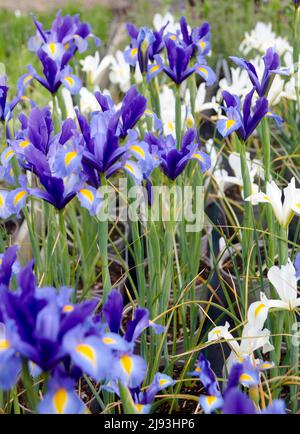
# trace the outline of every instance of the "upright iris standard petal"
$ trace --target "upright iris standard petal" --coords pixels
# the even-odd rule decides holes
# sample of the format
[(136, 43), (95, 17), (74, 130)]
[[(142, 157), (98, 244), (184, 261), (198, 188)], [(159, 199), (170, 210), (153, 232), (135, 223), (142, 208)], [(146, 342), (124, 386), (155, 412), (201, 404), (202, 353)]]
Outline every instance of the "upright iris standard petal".
[(123, 298), (121, 294), (115, 289), (113, 289), (108, 296), (106, 301), (103, 307), (103, 315), (108, 324), (110, 331), (114, 333), (118, 333), (120, 328), (123, 309)]
[(266, 98), (262, 97), (257, 100), (251, 111), (252, 101), (255, 89), (253, 88), (246, 96), (243, 105), (242, 110), (240, 109), (241, 105), (239, 98), (235, 95), (232, 95), (228, 92), (223, 92), (223, 96), (226, 106), (224, 109), (226, 116), (218, 120), (217, 124), (217, 128), (220, 134), (224, 137), (226, 137), (235, 131), (242, 140), (246, 141), (259, 124), (263, 117), (267, 115), (268, 111), (268, 102)]

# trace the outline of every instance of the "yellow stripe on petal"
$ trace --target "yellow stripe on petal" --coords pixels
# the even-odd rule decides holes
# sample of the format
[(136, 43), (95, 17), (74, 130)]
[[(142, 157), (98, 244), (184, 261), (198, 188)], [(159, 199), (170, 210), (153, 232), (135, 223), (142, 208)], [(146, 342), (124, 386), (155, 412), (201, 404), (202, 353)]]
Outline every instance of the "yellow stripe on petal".
[(198, 159), (200, 162), (203, 162), (203, 158), (200, 154), (194, 153), (193, 155), (192, 153), (192, 158)]
[(127, 355), (123, 355), (120, 360), (121, 365), (127, 374), (130, 375), (132, 370), (133, 364), (132, 359), (131, 357)]
[(80, 344), (76, 346), (75, 351), (88, 360), (91, 364), (95, 366), (96, 364), (96, 356), (94, 348), (87, 344)]
[(176, 41), (177, 37), (176, 35), (171, 35), (170, 38), (171, 40)]
[(64, 305), (63, 308), (63, 312), (68, 313), (73, 311), (74, 310), (74, 306), (70, 305)]
[(27, 191), (23, 190), (23, 191), (18, 192), (15, 196), (13, 201), (15, 206), (17, 205), (19, 201), (23, 199), (24, 197), (28, 195)]
[(256, 318), (258, 316), (262, 309), (266, 307), (266, 305), (262, 303), (260, 304), (256, 307), (256, 308), (254, 312), (254, 317)]
[(69, 152), (65, 155), (65, 156), (64, 160), (67, 167), (68, 167), (71, 162), (78, 154), (76, 151), (71, 151)]
[(81, 194), (87, 199), (88, 199), (90, 203), (93, 203), (94, 199), (94, 196), (92, 192), (88, 189), (82, 189), (78, 192)]
[(6, 153), (5, 158), (6, 159), (7, 159), (12, 155), (14, 155), (14, 151), (12, 150), (10, 150)]
[(30, 143), (30, 141), (28, 140), (24, 140), (20, 142), (19, 145), (21, 148), (26, 148)]
[(205, 76), (206, 77), (208, 77), (208, 72), (206, 68), (202, 67), (198, 67), (198, 71), (203, 73)]
[(206, 399), (207, 404), (210, 406), (214, 404), (216, 402), (217, 398), (216, 396), (207, 396)]
[(199, 45), (202, 50), (204, 50), (204, 49), (206, 46), (206, 42), (204, 41), (199, 41)]
[(274, 365), (271, 363), (266, 362), (260, 365), (262, 366), (259, 366), (263, 369), (266, 369), (273, 368)]
[(33, 77), (32, 75), (26, 75), (28, 76), (24, 77), (23, 82), (25, 84), (29, 82)]
[(198, 365), (195, 369), (196, 372), (201, 372), (201, 369)]
[(228, 119), (226, 122), (226, 130), (229, 130), (236, 122), (236, 121), (232, 119)]
[(70, 86), (73, 87), (75, 82), (73, 78), (69, 76), (66, 76), (65, 79)]
[(140, 146), (136, 145), (132, 145), (130, 148), (130, 149), (138, 154), (144, 159), (145, 159), (145, 155), (144, 151)]
[(6, 339), (2, 339), (4, 340), (0, 340), (0, 351), (2, 351), (7, 350), (10, 346), (10, 344), (8, 340)]
[(52, 43), (49, 43), (49, 48), (52, 54), (55, 54), (57, 50), (57, 47), (55, 43), (54, 42), (50, 42)]
[(136, 173), (133, 167), (128, 163), (127, 162), (124, 166), (124, 168), (125, 168), (134, 175), (136, 174)]
[(159, 65), (155, 65), (151, 67), (149, 73), (150, 71), (150, 75), (151, 74), (157, 71), (160, 67)]
[[(4, 205), (4, 199), (2, 195), (0, 193), (0, 206), (3, 207)], [(1, 266), (1, 262), (0, 264)]]
[(253, 381), (253, 379), (249, 374), (243, 373), (242, 375), (241, 373), (240, 380), (242, 382), (249, 381)]
[(102, 340), (102, 342), (109, 345), (110, 344), (115, 344), (116, 342), (116, 340), (110, 337), (103, 337)]
[(135, 405), (137, 411), (140, 413), (142, 412), (144, 405), (138, 403), (138, 404)]
[(65, 409), (67, 404), (68, 396), (66, 389), (63, 388), (59, 388), (55, 393), (53, 397), (53, 403), (56, 413), (60, 414), (64, 414)]
[(160, 386), (164, 386), (165, 384), (169, 383), (169, 380), (164, 379), (160, 379), (159, 382)]
[(133, 59), (136, 55), (138, 51), (138, 49), (137, 48), (133, 48), (131, 51), (131, 56)]

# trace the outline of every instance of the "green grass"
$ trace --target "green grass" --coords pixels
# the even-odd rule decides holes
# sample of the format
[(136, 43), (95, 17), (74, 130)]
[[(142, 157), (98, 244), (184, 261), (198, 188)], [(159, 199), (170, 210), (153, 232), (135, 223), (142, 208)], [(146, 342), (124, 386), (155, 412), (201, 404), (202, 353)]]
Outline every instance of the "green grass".
[[(27, 42), (29, 37), (35, 34), (35, 27), (29, 14), (18, 17), (12, 12), (4, 10), (0, 10), (0, 62), (4, 63), (6, 67), (6, 73), (8, 77), (8, 85), (14, 90), (19, 76), (26, 72), (26, 66), (30, 63), (39, 70), (40, 66), (35, 54), (27, 50)], [(109, 30), (110, 23), (112, 19), (112, 10), (99, 6), (86, 9), (73, 3), (73, 4), (62, 9), (63, 16), (68, 13), (72, 14), (79, 13), (82, 20), (90, 23), (92, 27), (92, 31), (105, 43)], [(46, 29), (50, 27), (52, 21), (56, 15), (56, 11), (38, 13), (35, 14), (36, 18), (41, 21)], [(94, 52), (94, 47), (91, 43), (91, 52)], [(87, 52), (82, 56), (87, 56)]]

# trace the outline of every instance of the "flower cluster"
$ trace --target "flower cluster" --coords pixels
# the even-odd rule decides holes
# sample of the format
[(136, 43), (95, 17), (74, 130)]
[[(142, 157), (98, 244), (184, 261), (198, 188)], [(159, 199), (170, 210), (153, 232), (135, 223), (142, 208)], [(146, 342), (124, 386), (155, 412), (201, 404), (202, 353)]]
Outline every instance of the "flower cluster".
[(216, 377), (210, 366), (209, 361), (200, 352), (195, 369), (191, 374), (199, 378), (206, 391), (207, 395), (200, 395), (199, 402), (205, 413), (209, 414), (216, 411), (220, 411), (224, 414), (285, 414), (284, 400), (275, 400), (262, 410), (258, 410), (255, 404), (246, 393), (241, 392), (240, 385), (251, 389), (258, 386), (260, 381), (260, 372), (270, 368), (268, 363), (256, 360), (254, 365), (248, 357), (239, 362), (233, 364), (229, 373), (227, 386), (223, 393), (221, 393)]
[[(76, 382), (86, 373), (97, 382), (103, 383), (103, 387), (118, 392), (119, 383), (131, 389), (137, 412), (148, 412), (157, 392), (174, 383), (170, 377), (157, 373), (153, 382), (145, 392), (137, 392), (147, 372), (146, 360), (134, 353), (134, 344), (144, 330), (150, 326), (159, 334), (164, 328), (150, 321), (147, 309), (137, 308), (133, 319), (128, 322), (125, 334), (120, 333), (123, 308), (122, 296), (114, 289), (99, 314), (96, 310), (97, 300), (76, 303), (73, 289), (66, 287), (57, 290), (51, 287), (38, 288), (36, 285), (32, 261), (15, 275), (13, 266), (16, 262), (17, 247), (10, 247), (3, 256), (0, 271), (1, 292), (0, 329), (0, 388), (6, 390), (12, 388), (17, 381), (22, 365), (27, 364), (31, 374), (35, 378), (44, 373), (48, 373), (47, 391), (38, 407), (39, 412), (56, 414), (67, 413), (83, 413), (85, 408), (75, 389)], [(17, 288), (14, 292), (10, 287), (15, 277), (17, 281)]]

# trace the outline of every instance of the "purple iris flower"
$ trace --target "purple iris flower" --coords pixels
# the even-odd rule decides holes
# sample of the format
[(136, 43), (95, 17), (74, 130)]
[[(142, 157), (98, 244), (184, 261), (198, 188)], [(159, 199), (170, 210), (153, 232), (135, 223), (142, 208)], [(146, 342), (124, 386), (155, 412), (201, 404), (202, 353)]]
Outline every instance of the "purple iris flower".
[[(163, 71), (169, 76), (172, 81), (179, 85), (191, 75), (195, 71), (195, 67), (190, 67), (190, 62), (193, 52), (193, 46), (183, 47), (178, 44), (170, 38), (166, 38), (165, 43), (167, 51), (168, 66), (164, 65), (162, 67)], [(156, 60), (160, 60), (156, 56)]]
[(225, 137), (236, 131), (241, 140), (247, 140), (256, 128), (263, 117), (267, 115), (268, 111), (268, 102), (265, 97), (261, 97), (257, 100), (251, 114), (251, 106), (253, 95), (255, 91), (254, 87), (246, 96), (241, 110), (240, 106), (241, 106), (240, 100), (237, 96), (233, 95), (226, 91), (222, 93), (226, 106), (224, 107), (226, 118), (220, 119), (217, 123), (217, 128), (220, 134)]
[[(224, 400), (224, 404), (222, 410), (222, 414), (258, 414), (257, 410), (253, 402), (249, 397), (237, 389), (230, 389), (226, 395)], [(261, 411), (261, 414), (285, 414), (285, 409), (284, 400), (276, 399), (265, 409)]]
[(1, 77), (0, 75), (0, 120), (3, 121), (4, 121), (7, 114), (10, 109), (6, 102), (7, 98), (8, 86), (7, 88), (6, 80), (7, 80), (6, 76), (2, 75)]
[[(83, 153), (82, 164), (89, 181), (94, 187), (98, 187), (100, 183), (99, 173), (104, 174), (107, 178), (117, 171), (125, 167), (127, 160), (125, 156), (128, 146), (120, 146), (120, 140), (125, 138), (129, 132), (136, 124), (143, 115), (146, 108), (146, 98), (139, 94), (134, 85), (126, 94), (120, 110), (116, 111), (110, 97), (103, 95), (98, 92), (95, 95), (100, 105), (102, 111), (92, 113), (90, 122), (82, 115), (77, 112), (77, 116), (82, 135), (85, 145), (85, 149)], [(132, 172), (135, 172), (132, 162)]]
[(71, 48), (61, 56), (59, 55), (55, 58), (49, 56), (48, 52), (40, 48), (37, 53), (43, 68), (43, 76), (38, 74), (34, 68), (30, 65), (27, 66), (28, 72), (20, 77), (18, 84), (19, 91), (24, 91), (27, 85), (34, 79), (36, 80), (52, 94), (55, 95), (62, 84), (69, 89), (72, 94), (78, 93), (81, 87), (81, 80), (76, 76), (72, 74), (72, 70), (68, 63), (74, 55), (74, 47)]
[(136, 86), (132, 86), (125, 95), (120, 109), (118, 112), (115, 111), (113, 102), (109, 96), (96, 92), (95, 96), (103, 112), (110, 112), (111, 116), (114, 114), (117, 114), (115, 121), (118, 121), (116, 128), (117, 135), (124, 139), (128, 133), (128, 131), (132, 129), (141, 118), (145, 112), (147, 103), (147, 99), (143, 96), (137, 91)]
[(162, 27), (159, 31), (153, 31), (145, 27), (137, 29), (132, 23), (127, 24), (127, 29), (128, 33), (131, 38), (131, 43), (129, 48), (125, 50), (124, 55), (126, 62), (133, 66), (135, 66), (138, 61), (141, 73), (143, 73), (147, 71), (149, 60), (153, 61), (155, 55), (159, 54), (163, 50), (164, 46), (163, 34), (166, 26)]
[(280, 58), (276, 52), (275, 48), (268, 48), (263, 59), (265, 65), (263, 74), (260, 80), (255, 67), (252, 63), (240, 58), (234, 56), (230, 57), (238, 66), (244, 69), (248, 72), (249, 77), (255, 89), (260, 97), (267, 96), (269, 90), (275, 75), (276, 74), (289, 75), (289, 68), (281, 68), (280, 62)]
[(83, 402), (75, 391), (75, 381), (61, 371), (57, 370), (47, 383), (47, 391), (42, 400), (38, 406), (38, 413), (43, 414), (83, 414), (85, 410), (85, 406)]
[[(9, 120), (13, 111), (14, 110), (18, 103), (26, 99), (23, 95), (22, 89), (19, 89), (18, 92), (17, 96), (13, 98), (9, 103), (7, 99), (9, 89), (7, 85), (7, 77), (4, 75), (0, 75), (0, 122), (4, 122)], [(10, 136), (8, 128), (6, 132), (8, 139)]]
[[(112, 290), (107, 299), (103, 307), (102, 312), (104, 318), (108, 325), (111, 332), (114, 333), (119, 333), (122, 318), (123, 310), (123, 298), (117, 290)], [(149, 313), (147, 309), (139, 308), (135, 308), (135, 314), (134, 319), (128, 322), (126, 330), (124, 337), (127, 342), (134, 343), (143, 331), (148, 327), (152, 327), (156, 333), (161, 333), (164, 329), (164, 327), (154, 323), (149, 320)]]
[[(216, 377), (204, 355), (200, 353), (195, 370), (190, 374), (198, 376), (206, 389), (207, 395), (201, 395), (199, 399), (200, 404), (206, 413), (210, 413), (218, 409), (222, 409), (222, 414), (285, 414), (285, 405), (283, 400), (275, 400), (265, 409), (259, 412), (250, 398), (238, 388), (241, 384), (248, 387), (257, 386), (259, 382), (259, 376), (260, 366), (256, 367), (250, 360), (250, 358), (246, 358), (242, 363), (234, 363), (230, 371), (226, 388), (222, 397)], [(249, 377), (253, 377), (253, 382), (249, 382)], [(247, 378), (248, 384), (244, 383)]]
[(98, 44), (99, 40), (90, 32), (90, 26), (86, 23), (81, 23), (78, 15), (72, 16), (68, 15), (63, 17), (58, 13), (54, 21), (50, 30), (44, 30), (42, 24), (33, 18), (37, 30), (36, 35), (30, 38), (28, 45), (30, 50), (36, 52), (43, 68), (43, 76), (38, 74), (31, 65), (27, 66), (29, 72), (21, 76), (18, 82), (18, 89), (23, 92), (26, 86), (34, 79), (36, 80), (50, 92), (54, 95), (62, 84), (74, 94), (78, 93), (81, 87), (81, 80), (76, 76), (72, 74), (72, 69), (68, 64), (78, 50), (81, 53), (87, 49), (88, 45), (87, 38), (92, 37)]
[(88, 23), (81, 22), (78, 15), (71, 16), (71, 15), (62, 16), (59, 11), (52, 24), (51, 29), (47, 30), (44, 30), (42, 24), (33, 17), (33, 20), (36, 27), (36, 35), (31, 37), (28, 42), (28, 48), (32, 51), (38, 51), (39, 48), (45, 44), (56, 43), (61, 44), (66, 51), (69, 47), (73, 47), (81, 53), (85, 51), (88, 47), (87, 39), (90, 38), (95, 41), (96, 45), (100, 45), (100, 40), (91, 33), (91, 29)]
[(200, 26), (189, 31), (188, 25), (186, 19), (182, 16), (179, 21), (180, 25), (183, 43), (187, 46), (193, 45), (194, 50), (197, 48), (200, 54), (204, 56), (208, 54), (210, 50), (210, 24), (206, 22)]
[(103, 315), (111, 331), (103, 335), (102, 341), (105, 345), (113, 350), (113, 354), (112, 381), (121, 381), (123, 385), (127, 386), (132, 389), (139, 387), (144, 379), (147, 369), (147, 365), (144, 359), (138, 355), (134, 354), (134, 344), (144, 330), (151, 326), (155, 333), (161, 333), (165, 328), (159, 325), (155, 324), (149, 320), (149, 313), (147, 309), (137, 307), (134, 312), (134, 318), (128, 322), (124, 336), (120, 335), (120, 326), (122, 317), (123, 305), (123, 301), (118, 291), (113, 290), (109, 295), (103, 309)]
[(147, 133), (145, 136), (145, 140), (149, 145), (150, 149), (150, 153), (160, 160), (160, 165), (164, 173), (169, 179), (174, 180), (182, 173), (190, 160), (194, 159), (199, 163), (201, 171), (204, 172), (210, 167), (210, 159), (208, 155), (199, 150), (197, 135), (196, 129), (190, 129), (183, 135), (181, 148), (177, 150), (175, 140), (172, 135), (155, 137), (152, 133)]
[(52, 369), (68, 355), (62, 345), (64, 336), (71, 330), (86, 323), (96, 307), (96, 302), (92, 301), (86, 302), (79, 305), (72, 305), (69, 300), (65, 299), (65, 305), (61, 304), (61, 297), (54, 288), (37, 288), (32, 268), (32, 262), (26, 267), (20, 271), (17, 277), (19, 286), (16, 291), (11, 291), (8, 285), (12, 272), (12, 264), (15, 258), (16, 250), (8, 250), (4, 256), (0, 274), (6, 276), (2, 281), (0, 296), (1, 302), (1, 317), (7, 327), (13, 324), (8, 340), (7, 349), (14, 349), (15, 353), (27, 358), (39, 366), (42, 370), (47, 371)]

